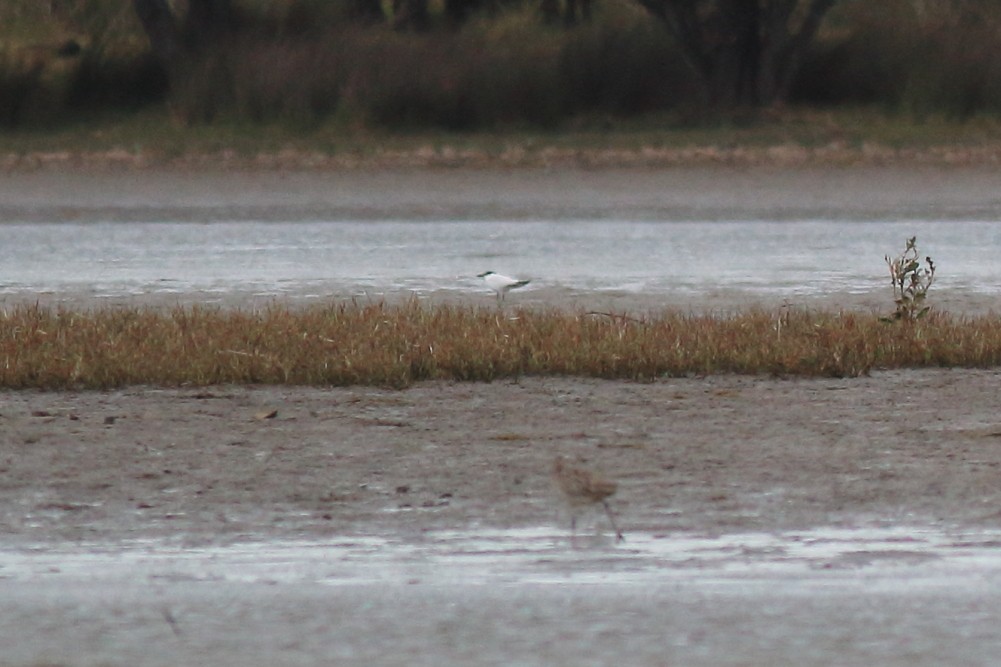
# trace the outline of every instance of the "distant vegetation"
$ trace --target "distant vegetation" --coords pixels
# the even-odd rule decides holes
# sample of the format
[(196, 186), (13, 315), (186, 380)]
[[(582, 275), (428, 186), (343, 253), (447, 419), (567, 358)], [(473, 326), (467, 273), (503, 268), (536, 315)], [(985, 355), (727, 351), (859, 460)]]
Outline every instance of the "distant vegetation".
[(190, 307), (172, 309), (116, 308), (86, 311), (20, 306), (0, 311), (0, 387), (53, 389), (118, 387), (128, 385), (201, 386), (221, 383), (311, 385), (371, 385), (401, 387), (423, 380), (489, 381), (530, 375), (571, 376), (650, 381), (660, 377), (726, 373), (850, 377), (883, 368), (922, 367), (995, 367), (1001, 363), (1001, 322), (996, 315), (965, 319), (934, 312), (900, 326), (885, 323), (875, 314), (782, 309), (774, 312), (759, 310), (723, 316), (670, 311), (639, 318), (599, 313), (423, 305), (413, 302), (399, 306), (351, 304), (293, 309), (279, 305), (251, 311)]
[[(469, 130), (560, 127), (587, 119), (617, 120), (654, 116), (679, 125), (721, 116), (742, 116), (779, 103), (825, 107), (866, 105), (914, 117), (936, 115), (959, 119), (1001, 112), (1001, 5), (993, 0), (882, 0), (878, 2), (814, 0), (725, 3), (712, 0), (595, 0), (575, 3), (553, 0), (150, 0), (4, 0), (0, 5), (0, 128), (62, 127), (101, 114), (121, 114), (152, 105), (166, 105), (176, 121), (189, 125), (228, 120), (307, 127), (328, 123), (357, 128)], [(817, 30), (794, 63), (767, 82), (761, 71), (786, 52), (766, 53), (770, 41), (754, 36), (721, 7), (754, 7), (759, 27), (781, 6), (799, 6), (788, 23), (802, 26), (812, 8), (819, 8)], [(163, 40), (151, 40), (149, 12), (140, 23), (137, 8), (171, 12)], [(692, 7), (700, 41), (691, 45), (678, 28), (679, 7)], [(192, 17), (184, 8), (226, 7), (225, 18)], [(749, 35), (751, 39), (739, 53), (726, 50)], [(183, 53), (176, 60), (165, 56), (173, 48)], [(768, 35), (786, 35), (772, 26)]]

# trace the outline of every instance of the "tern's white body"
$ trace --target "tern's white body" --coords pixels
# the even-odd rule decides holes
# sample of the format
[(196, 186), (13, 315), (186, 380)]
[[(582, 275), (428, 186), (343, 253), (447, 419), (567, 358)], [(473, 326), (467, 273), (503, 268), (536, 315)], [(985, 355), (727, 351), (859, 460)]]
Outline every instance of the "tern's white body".
[(507, 293), (511, 290), (527, 285), (530, 281), (528, 280), (519, 280), (490, 271), (487, 271), (477, 276), (484, 279), (485, 284), (497, 294), (498, 301), (502, 301)]

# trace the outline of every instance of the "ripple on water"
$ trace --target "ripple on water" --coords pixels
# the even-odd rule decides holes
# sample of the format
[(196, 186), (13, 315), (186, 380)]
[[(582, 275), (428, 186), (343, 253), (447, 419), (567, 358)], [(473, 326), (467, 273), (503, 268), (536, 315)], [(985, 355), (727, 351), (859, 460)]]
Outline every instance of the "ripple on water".
[(852, 580), (880, 581), (889, 586), (933, 586), (984, 575), (1001, 575), (1001, 531), (953, 531), (915, 527), (827, 528), (781, 533), (742, 533), (721, 535), (629, 533), (625, 543), (617, 546), (609, 536), (579, 535), (572, 545), (567, 534), (544, 527), (506, 530), (437, 531), (412, 540), (388, 535), (333, 538), (329, 541), (248, 542), (225, 546), (191, 547), (152, 541), (113, 545), (43, 546), (0, 551), (0, 580), (15, 581), (59, 580), (66, 581), (221, 581), (251, 583), (306, 583), (327, 585), (420, 583), (435, 584), (608, 585), (641, 586), (678, 582), (712, 584), (782, 581), (783, 585)]

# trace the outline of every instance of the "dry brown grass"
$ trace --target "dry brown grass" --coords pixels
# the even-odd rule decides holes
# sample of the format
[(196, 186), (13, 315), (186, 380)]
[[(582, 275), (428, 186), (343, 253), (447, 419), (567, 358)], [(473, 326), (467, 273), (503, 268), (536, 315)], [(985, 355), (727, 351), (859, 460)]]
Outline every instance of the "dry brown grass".
[(0, 386), (11, 388), (106, 388), (130, 385), (195, 386), (215, 384), (370, 385), (401, 387), (425, 379), (486, 381), (529, 375), (566, 375), (644, 380), (665, 376), (724, 373), (818, 376), (859, 376), (875, 368), (934, 366), (986, 367), (1001, 364), (1001, 322), (998, 317), (961, 318), (933, 313), (918, 322), (881, 322), (875, 313), (753, 310), (735, 315), (699, 315), (670, 311), (637, 319), (605, 314), (572, 313), (556, 310), (507, 310), (454, 306), (427, 306), (414, 302), (399, 306), (353, 304), (295, 309), (277, 305), (258, 311), (187, 307), (170, 310), (119, 307), (85, 312), (25, 305), (0, 312)]

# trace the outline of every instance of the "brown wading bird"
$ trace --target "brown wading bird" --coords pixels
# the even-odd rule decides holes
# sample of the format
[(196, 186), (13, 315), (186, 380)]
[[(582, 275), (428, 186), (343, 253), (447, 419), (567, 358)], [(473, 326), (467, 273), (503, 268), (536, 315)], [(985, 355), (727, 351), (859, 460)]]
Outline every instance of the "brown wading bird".
[(577, 511), (581, 508), (597, 503), (601, 503), (616, 533), (617, 541), (624, 541), (624, 536), (616, 525), (610, 508), (606, 499), (615, 493), (617, 489), (616, 483), (599, 477), (587, 470), (569, 465), (562, 456), (557, 456), (554, 461), (552, 471), (553, 480), (564, 496), (570, 508), (571, 514), (571, 536), (575, 533)]

